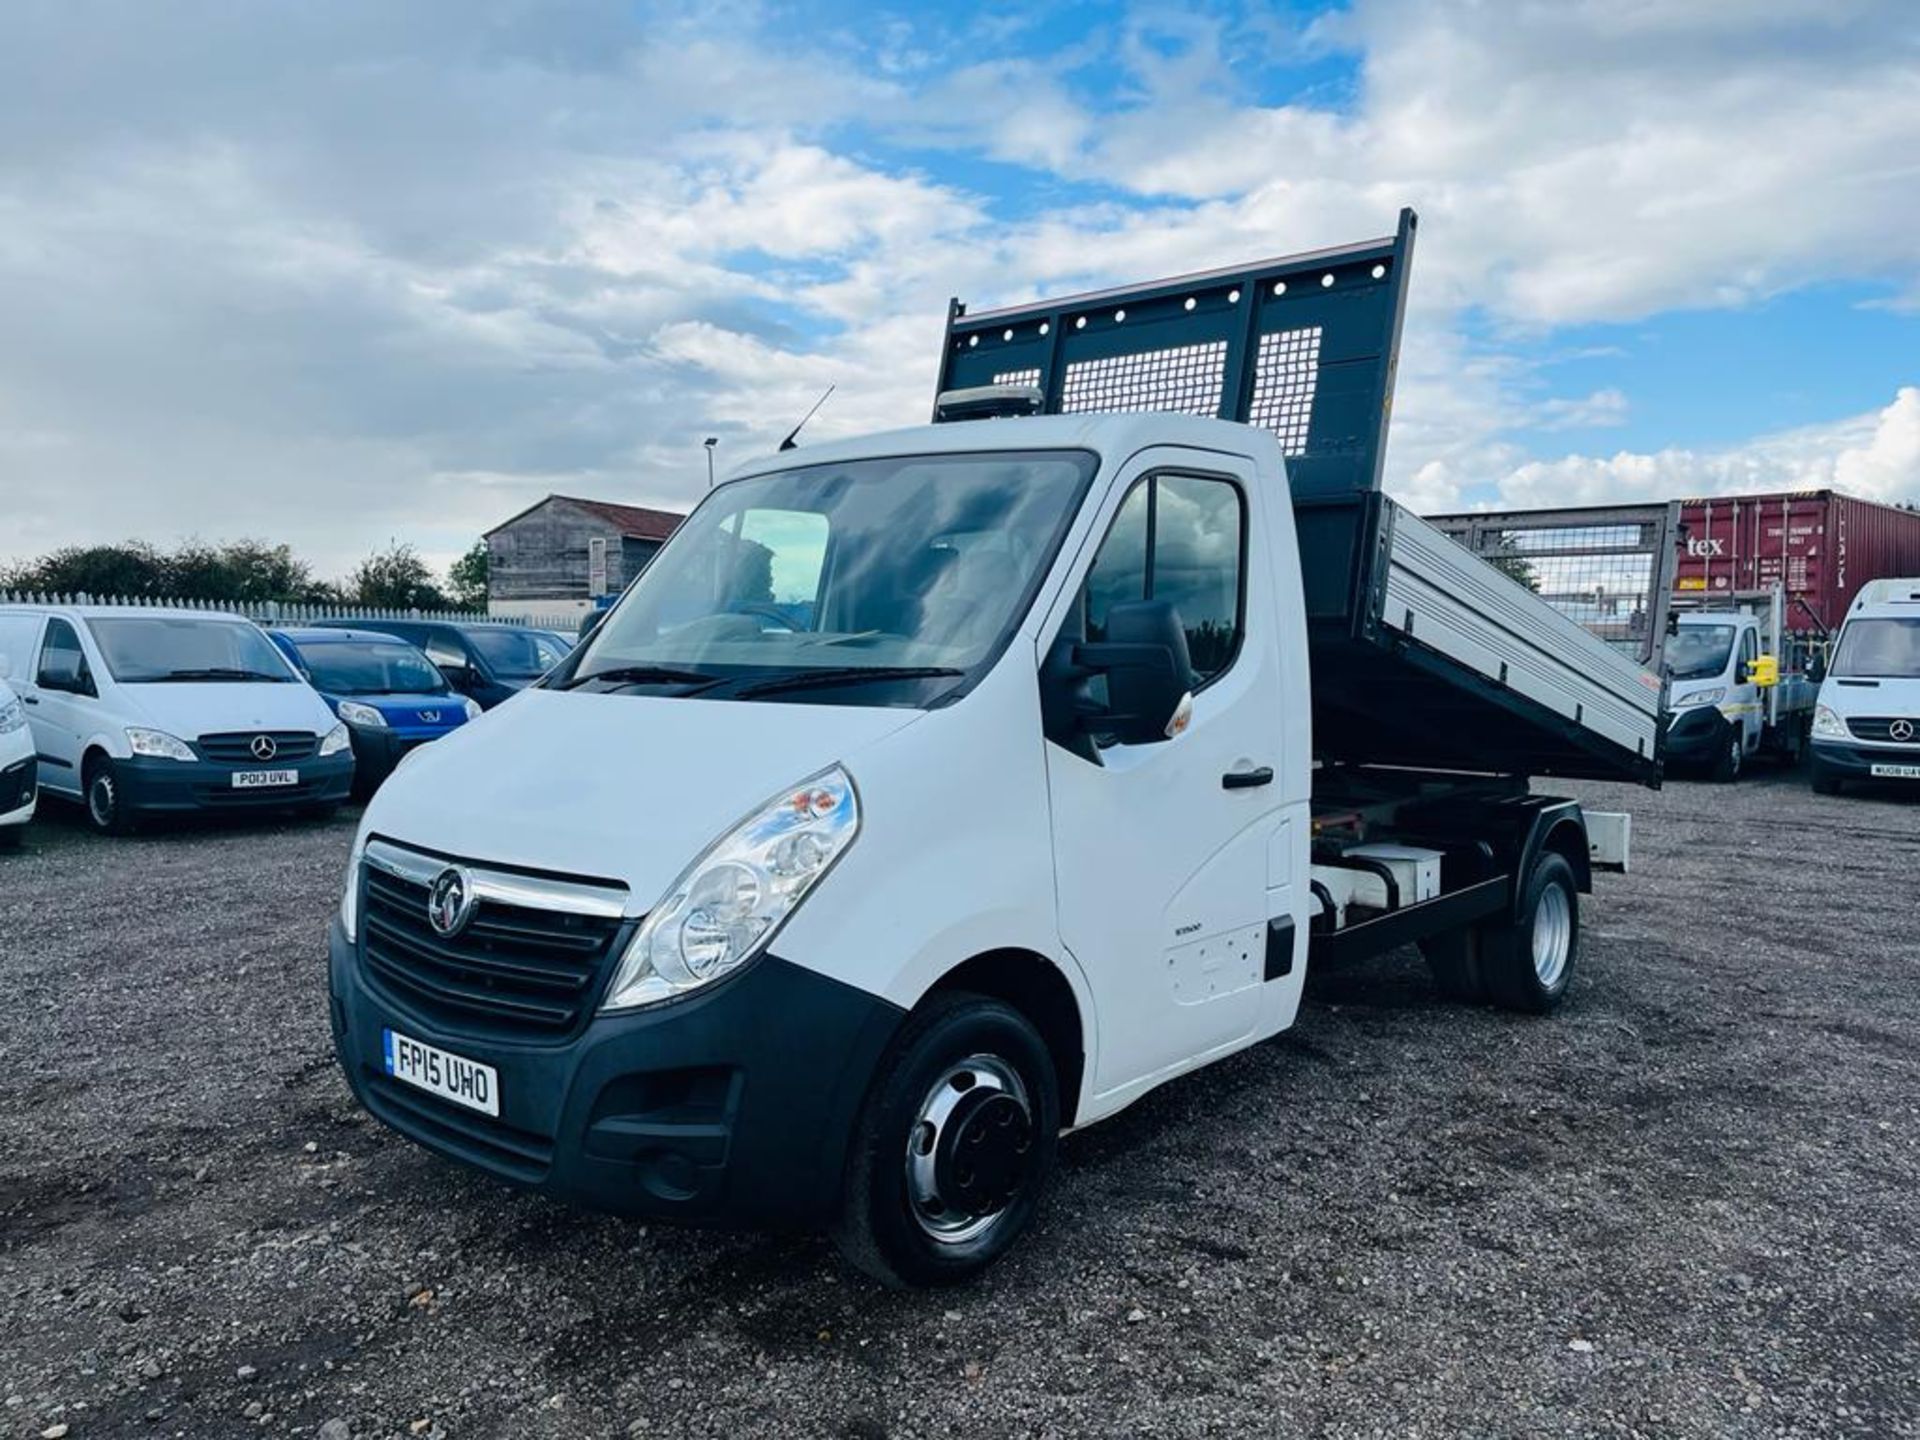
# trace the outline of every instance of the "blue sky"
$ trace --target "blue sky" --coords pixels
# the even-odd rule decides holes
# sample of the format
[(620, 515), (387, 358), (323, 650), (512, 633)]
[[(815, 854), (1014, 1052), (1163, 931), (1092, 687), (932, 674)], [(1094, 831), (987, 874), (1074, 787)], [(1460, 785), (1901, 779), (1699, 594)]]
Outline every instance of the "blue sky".
[(935, 6), (609, 0), (336, 0), (332, 4), (30, 0), (13, 12), (0, 66), (0, 561), (86, 540), (255, 537), (287, 541), (332, 573), (395, 537), (445, 561), (489, 525), (550, 490), (673, 507), (699, 496), (705, 434), (720, 434), (722, 463), (768, 448), (829, 382), (839, 386), (814, 433), (844, 433), (922, 418), (947, 295), (979, 305), (1253, 259), (1388, 232), (1402, 203), (1423, 215), (1388, 466), (1390, 487), (1421, 510), (1836, 484), (1879, 499), (1920, 500), (1920, 8), (1900, 0), (1353, 1), (1345, 6), (1120, 4)]

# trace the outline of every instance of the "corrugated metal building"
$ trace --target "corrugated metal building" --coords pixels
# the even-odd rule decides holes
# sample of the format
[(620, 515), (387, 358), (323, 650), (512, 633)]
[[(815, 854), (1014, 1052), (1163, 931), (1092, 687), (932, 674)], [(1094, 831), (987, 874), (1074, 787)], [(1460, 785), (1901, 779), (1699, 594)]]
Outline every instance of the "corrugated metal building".
[(485, 533), (489, 554), (489, 612), (504, 616), (592, 610), (597, 596), (618, 595), (644, 567), (684, 517), (679, 513), (560, 495), (551, 495)]

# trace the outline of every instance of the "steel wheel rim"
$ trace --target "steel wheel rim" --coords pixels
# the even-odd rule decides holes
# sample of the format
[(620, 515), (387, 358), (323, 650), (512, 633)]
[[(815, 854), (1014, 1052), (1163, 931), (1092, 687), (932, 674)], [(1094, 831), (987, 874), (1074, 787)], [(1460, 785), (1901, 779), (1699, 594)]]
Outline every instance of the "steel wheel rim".
[(956, 1121), (968, 1096), (1006, 1099), (1015, 1103), (1031, 1127), (1032, 1107), (1024, 1081), (1012, 1064), (996, 1056), (976, 1053), (947, 1067), (924, 1095), (906, 1139), (905, 1174), (910, 1213), (921, 1232), (940, 1245), (961, 1246), (980, 1240), (1008, 1214), (1014, 1199), (977, 1213), (968, 1210), (943, 1191), (940, 1174), (943, 1153), (950, 1153)]
[(1743, 762), (1743, 749), (1741, 739), (1736, 736), (1731, 742), (1729, 772), (1735, 776), (1739, 775)]
[(1533, 961), (1538, 979), (1543, 987), (1550, 990), (1556, 986), (1564, 973), (1571, 948), (1572, 928), (1572, 905), (1565, 889), (1560, 884), (1550, 884), (1543, 891), (1536, 906), (1532, 928), (1531, 944)]
[(113, 821), (116, 799), (111, 775), (103, 774), (96, 776), (88, 791), (88, 802), (90, 813), (96, 825), (103, 829), (109, 827)]

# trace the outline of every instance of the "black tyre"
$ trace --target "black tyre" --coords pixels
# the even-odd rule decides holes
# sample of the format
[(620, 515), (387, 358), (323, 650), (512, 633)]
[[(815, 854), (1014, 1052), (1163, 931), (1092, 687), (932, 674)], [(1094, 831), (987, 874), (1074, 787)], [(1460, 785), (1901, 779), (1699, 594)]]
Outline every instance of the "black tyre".
[(121, 836), (131, 834), (136, 827), (135, 817), (126, 802), (123, 785), (113, 759), (97, 754), (87, 764), (84, 774), (84, 804), (89, 826), (99, 834)]
[(1711, 773), (1712, 779), (1719, 783), (1732, 783), (1737, 781), (1743, 772), (1745, 756), (1743, 730), (1735, 727), (1723, 738), (1721, 750), (1713, 765)]
[(971, 1279), (1009, 1249), (1030, 1225), (1054, 1165), (1060, 1110), (1053, 1059), (1035, 1028), (1023, 1015), (1000, 1001), (957, 991), (934, 996), (910, 1017), (881, 1066), (864, 1104), (849, 1156), (840, 1213), (831, 1233), (847, 1261), (880, 1282), (895, 1288), (952, 1284)]
[(1481, 937), (1478, 927), (1468, 926), (1419, 942), (1421, 951), (1428, 965), (1437, 989), (1448, 999), (1465, 1003), (1479, 1003), (1486, 998), (1486, 988), (1481, 969)]
[(0, 826), (0, 852), (21, 848), (26, 828), (25, 823), (16, 825)]
[(1812, 763), (1811, 772), (1811, 786), (1815, 794), (1826, 795), (1839, 795), (1842, 790), (1842, 782), (1838, 774), (1830, 767), (1815, 758)]
[(1559, 853), (1544, 851), (1538, 856), (1525, 883), (1516, 919), (1484, 927), (1481, 934), (1481, 970), (1490, 1000), (1503, 1008), (1538, 1014), (1552, 1012), (1566, 995), (1578, 958), (1580, 934), (1577, 884), (1571, 864)]

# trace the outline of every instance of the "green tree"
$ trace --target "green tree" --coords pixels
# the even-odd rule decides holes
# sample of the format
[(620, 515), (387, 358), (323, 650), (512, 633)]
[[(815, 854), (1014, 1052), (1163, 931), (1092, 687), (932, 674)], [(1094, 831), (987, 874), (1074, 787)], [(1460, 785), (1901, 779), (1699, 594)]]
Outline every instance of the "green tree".
[(214, 546), (199, 541), (188, 542), (166, 558), (171, 594), (233, 602), (315, 599), (324, 588), (315, 581), (308, 566), (294, 557), (288, 545), (271, 545), (251, 539)]
[(447, 609), (447, 598), (433, 582), (433, 573), (412, 545), (393, 541), (386, 550), (372, 553), (357, 567), (347, 582), (346, 591), (351, 603), (374, 607), (434, 609)]
[(486, 610), (489, 597), (490, 555), (488, 542), (484, 538), (479, 540), (462, 556), (448, 568), (448, 590), (455, 605), (468, 610)]
[(167, 559), (145, 542), (130, 541), (121, 545), (69, 546), (7, 571), (0, 577), (0, 588), (59, 593), (84, 593), (95, 596), (159, 597), (168, 593)]

